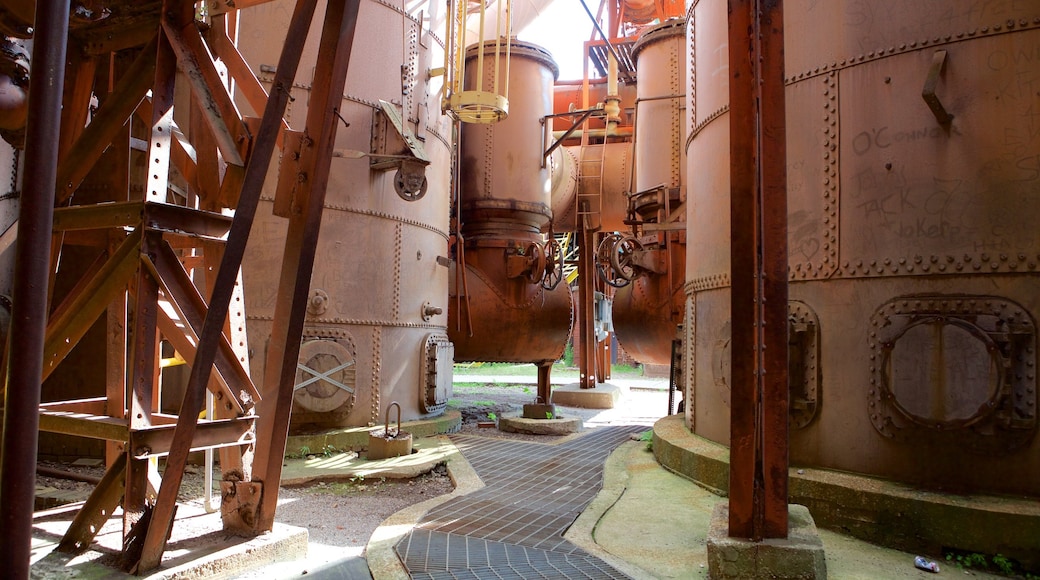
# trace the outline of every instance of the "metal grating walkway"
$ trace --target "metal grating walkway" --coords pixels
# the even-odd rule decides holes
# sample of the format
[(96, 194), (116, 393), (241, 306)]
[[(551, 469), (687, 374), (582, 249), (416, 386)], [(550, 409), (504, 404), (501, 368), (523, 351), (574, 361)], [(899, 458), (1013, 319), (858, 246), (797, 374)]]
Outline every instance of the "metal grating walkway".
[(647, 426), (603, 427), (558, 446), (470, 436), (453, 437), (454, 442), (487, 486), (480, 490), (444, 503), (430, 511), (394, 548), (414, 579), (518, 579), (551, 578), (608, 579), (629, 577), (564, 539), (563, 534), (601, 488), (603, 468), (607, 455), (633, 433), (645, 431)]

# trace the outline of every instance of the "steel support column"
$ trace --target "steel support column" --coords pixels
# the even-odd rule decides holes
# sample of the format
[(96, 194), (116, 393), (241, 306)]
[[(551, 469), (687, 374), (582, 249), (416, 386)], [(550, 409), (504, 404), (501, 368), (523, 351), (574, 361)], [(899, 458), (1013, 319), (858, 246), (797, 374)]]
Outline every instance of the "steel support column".
[(730, 123), (731, 133), (731, 204), (732, 348), (731, 447), (729, 536), (756, 540), (787, 537), (788, 491), (787, 268), (786, 175), (782, 0), (729, 0)]
[(51, 238), (70, 5), (68, 0), (39, 0), (36, 5), (32, 62), (33, 70), (30, 80), (24, 174), (16, 252), (11, 328), (9, 336), (18, 338), (10, 341), (10, 366), (4, 411), (2, 458), (0, 466), (0, 525), (6, 536), (0, 544), (0, 562), (5, 563), (4, 575), (13, 578), (28, 578), (34, 496), (44, 338), (46, 325)]
[(537, 364), (538, 373), (537, 396), (536, 402), (544, 404), (550, 404), (551, 400), (551, 381), (550, 377), (552, 366), (552, 361), (547, 361)]
[(575, 349), (580, 353), (580, 370), (579, 387), (583, 389), (596, 388), (596, 348), (595, 329), (594, 325), (596, 268), (595, 264), (596, 254), (596, 232), (591, 230), (586, 224), (580, 224), (580, 247), (579, 264), (580, 270), (578, 279), (580, 312), (578, 317), (579, 329), (579, 339)]
[(269, 531), (273, 526), (281, 472), (288, 433), (295, 381), (315, 256), (337, 129), (343, 119), (339, 113), (361, 0), (332, 0), (327, 6), (308, 109), (305, 131), (308, 144), (301, 153), (300, 170), (306, 177), (295, 191), (300, 211), (290, 215), (265, 371), (257, 430), (257, 447), (254, 463), (253, 479), (264, 484), (258, 513), (254, 526), (255, 531)]
[(174, 440), (167, 461), (167, 467), (147, 532), (137, 568), (140, 573), (158, 567), (165, 548), (167, 533), (175, 512), (176, 500), (195, 429), (198, 414), (204, 402), (205, 387), (210, 377), (218, 346), (223, 337), (223, 328), (258, 204), (262, 186), (267, 174), (290, 93), (314, 11), (316, 0), (302, 0), (297, 3), (278, 65), (271, 91), (246, 169), (242, 191), (214, 285), (211, 299), (182, 403)]

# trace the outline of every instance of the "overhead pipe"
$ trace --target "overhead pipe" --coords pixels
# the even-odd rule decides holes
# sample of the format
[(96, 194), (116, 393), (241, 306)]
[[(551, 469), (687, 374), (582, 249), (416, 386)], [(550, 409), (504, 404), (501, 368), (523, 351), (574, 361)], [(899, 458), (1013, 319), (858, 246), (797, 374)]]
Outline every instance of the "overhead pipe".
[(28, 578), (35, 488), (35, 471), (47, 305), (54, 194), (55, 190), (69, 18), (69, 2), (60, 0), (41, 0), (36, 4), (33, 61), (34, 73), (31, 77), (24, 168), (24, 187), (19, 214), (19, 233), (16, 247), (11, 335), (19, 338), (10, 342), (9, 360), (19, 363), (10, 365), (4, 412), (2, 455), (0, 459), (0, 525), (7, 537), (0, 544), (0, 559), (11, 578)]

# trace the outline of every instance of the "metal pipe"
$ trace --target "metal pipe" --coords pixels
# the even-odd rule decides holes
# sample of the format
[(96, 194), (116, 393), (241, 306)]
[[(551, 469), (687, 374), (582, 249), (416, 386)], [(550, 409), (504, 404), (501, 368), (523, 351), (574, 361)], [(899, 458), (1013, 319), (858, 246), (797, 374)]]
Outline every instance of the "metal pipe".
[(10, 360), (18, 362), (10, 365), (3, 426), (2, 456), (0, 466), (0, 525), (7, 537), (0, 544), (0, 561), (6, 564), (5, 574), (13, 578), (28, 578), (35, 488), (35, 471), (44, 341), (47, 315), (47, 292), (59, 139), (69, 18), (69, 1), (41, 0), (36, 4), (32, 75), (30, 81), (24, 174), (15, 262), (12, 316), (10, 334), (19, 338), (10, 342)]
[(620, 128), (608, 133), (608, 130), (604, 129), (575, 130), (570, 132), (566, 131), (552, 131), (553, 138), (557, 140), (564, 140), (568, 138), (579, 138), (585, 135), (596, 138), (609, 137), (626, 137), (634, 135), (633, 128), (626, 127)]
[(100, 484), (101, 478), (99, 477), (53, 468), (37, 465), (36, 469), (36, 473), (43, 476), (51, 477), (87, 483), (94, 485)]
[[(592, 21), (596, 30), (603, 39), (611, 55), (612, 55), (616, 62), (620, 64), (622, 62), (615, 48), (611, 43), (607, 35), (603, 31), (599, 23), (586, 4), (585, 0), (580, 0), (581, 4)], [(625, 73), (632, 73), (626, 67)]]
[(618, 95), (618, 61), (612, 52), (608, 60), (608, 75), (607, 94), (605, 101), (604, 112), (606, 113), (607, 129), (607, 135), (614, 136), (620, 118), (620, 99)]
[[(213, 488), (214, 452), (213, 448), (207, 448), (204, 453), (204, 506), (206, 513), (213, 513), (218, 509), (213, 503), (213, 497), (212, 490)], [(212, 392), (207, 390), (206, 395), (206, 414), (207, 420), (213, 420), (215, 411), (214, 396)]]

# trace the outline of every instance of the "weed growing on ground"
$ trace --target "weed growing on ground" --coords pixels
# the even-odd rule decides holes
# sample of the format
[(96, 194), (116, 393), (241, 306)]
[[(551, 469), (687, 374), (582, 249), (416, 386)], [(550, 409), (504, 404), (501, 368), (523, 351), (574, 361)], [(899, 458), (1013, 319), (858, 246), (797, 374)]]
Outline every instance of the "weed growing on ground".
[(1028, 580), (1040, 580), (1040, 576), (1024, 572), (1018, 562), (999, 553), (990, 557), (982, 553), (954, 550), (945, 550), (945, 558), (948, 564), (962, 570), (973, 569), (994, 572), (1007, 576), (1014, 576), (1016, 573)]
[(651, 429), (640, 434), (639, 440), (646, 443), (646, 451), (652, 451), (653, 441), (653, 432)]

